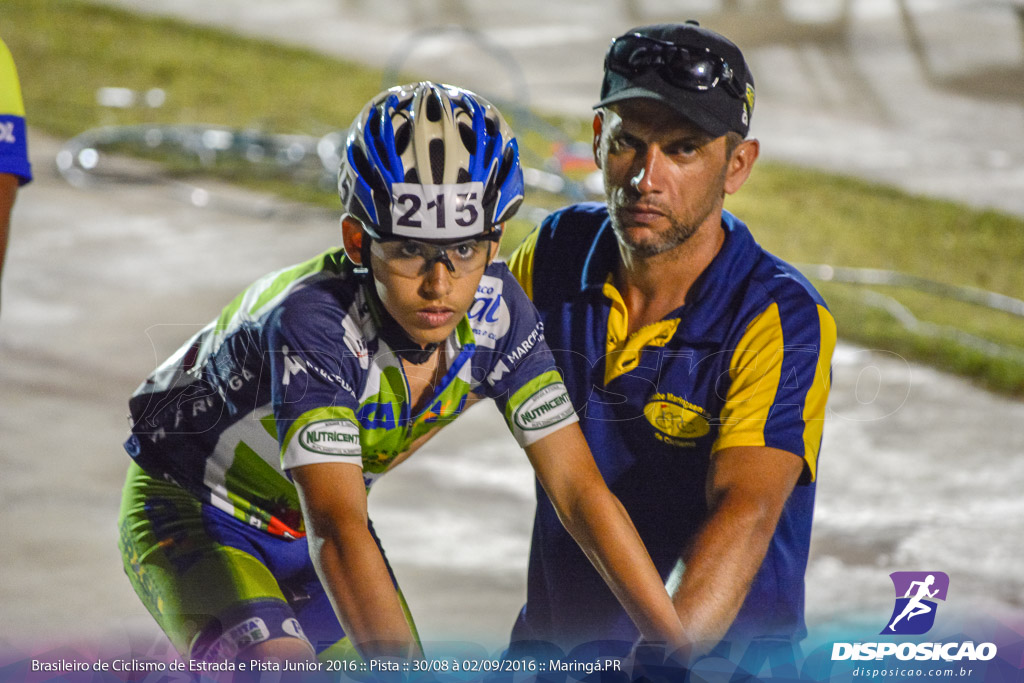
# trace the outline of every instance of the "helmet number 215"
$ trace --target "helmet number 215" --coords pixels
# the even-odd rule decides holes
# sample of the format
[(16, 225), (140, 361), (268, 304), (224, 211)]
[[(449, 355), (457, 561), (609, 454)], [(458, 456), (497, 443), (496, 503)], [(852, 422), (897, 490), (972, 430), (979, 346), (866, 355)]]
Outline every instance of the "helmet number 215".
[(478, 235), (484, 231), (483, 211), (481, 203), (483, 184), (479, 182), (440, 184), (393, 183), (393, 230), (395, 234), (420, 239), (448, 239)]

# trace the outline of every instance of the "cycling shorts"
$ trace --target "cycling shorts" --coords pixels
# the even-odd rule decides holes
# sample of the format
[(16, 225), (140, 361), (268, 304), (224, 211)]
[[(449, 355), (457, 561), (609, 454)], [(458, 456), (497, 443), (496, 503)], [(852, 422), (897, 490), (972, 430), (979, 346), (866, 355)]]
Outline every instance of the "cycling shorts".
[[(125, 483), (119, 520), (121, 550), (124, 568), (137, 594), (180, 653), (190, 659), (212, 661), (233, 659), (246, 648), (274, 638), (293, 637), (309, 642), (319, 655), (337, 659), (359, 659), (354, 648), (345, 635), (309, 556), (307, 539), (289, 540), (263, 532), (196, 498), (177, 485), (153, 477), (132, 462)], [(408, 608), (389, 565), (387, 566), (413, 634), (419, 639)]]

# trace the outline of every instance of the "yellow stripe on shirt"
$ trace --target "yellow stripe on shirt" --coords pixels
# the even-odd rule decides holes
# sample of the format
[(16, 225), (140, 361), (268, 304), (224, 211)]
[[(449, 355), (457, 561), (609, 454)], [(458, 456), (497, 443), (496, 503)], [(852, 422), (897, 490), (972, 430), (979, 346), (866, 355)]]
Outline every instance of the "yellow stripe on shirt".
[(533, 301), (533, 281), (534, 259), (539, 232), (536, 228), (531, 232), (515, 250), (508, 260), (506, 264), (529, 298)]
[(784, 341), (778, 305), (774, 303), (751, 322), (733, 353), (729, 370), (731, 384), (721, 413), (722, 425), (720, 433), (712, 449), (712, 453), (731, 447), (765, 445), (764, 431), (769, 414), (774, 403), (781, 375), (784, 356)]
[(25, 114), (23, 102), (18, 78), (13, 59), (6, 45), (0, 39), (0, 114), (16, 115), (23, 118)]
[(825, 419), (825, 410), (831, 382), (831, 360), (837, 340), (837, 328), (833, 317), (827, 309), (820, 305), (817, 306), (821, 339), (818, 359), (813, 383), (808, 392), (804, 405), (803, 417), (805, 426), (804, 436), (805, 452), (805, 459), (812, 480), (816, 479), (816, 467)]

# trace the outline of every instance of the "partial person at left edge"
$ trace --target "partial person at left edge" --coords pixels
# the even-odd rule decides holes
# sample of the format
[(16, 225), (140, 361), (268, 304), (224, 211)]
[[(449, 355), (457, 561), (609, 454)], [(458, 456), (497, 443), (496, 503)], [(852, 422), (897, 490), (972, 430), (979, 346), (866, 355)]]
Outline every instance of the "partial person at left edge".
[(1, 284), (9, 233), (11, 213), (18, 188), (32, 180), (31, 168), (28, 157), (24, 106), (14, 61), (5, 43), (0, 38), (0, 280)]

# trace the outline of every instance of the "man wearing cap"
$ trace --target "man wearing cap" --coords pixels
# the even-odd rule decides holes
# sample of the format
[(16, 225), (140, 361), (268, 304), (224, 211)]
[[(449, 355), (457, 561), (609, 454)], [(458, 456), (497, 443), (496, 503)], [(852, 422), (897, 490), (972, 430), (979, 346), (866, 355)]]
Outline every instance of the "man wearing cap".
[[(741, 189), (759, 154), (759, 141), (747, 138), (754, 101), (754, 82), (740, 50), (726, 38), (692, 23), (639, 27), (613, 40), (606, 56), (604, 80), (594, 122), (594, 156), (604, 175), (606, 203), (581, 203), (551, 214), (509, 260), (513, 271), (542, 314), (547, 339), (566, 380), (587, 439), (605, 479), (628, 510), (670, 592), (696, 653), (719, 643), (741, 643), (759, 637), (794, 642), (804, 637), (804, 587), (818, 459), (836, 331), (834, 321), (819, 294), (793, 267), (761, 249), (742, 221), (723, 209), (724, 196)], [(638, 633), (559, 524), (549, 499), (538, 485), (526, 604), (513, 631), (513, 642), (544, 641), (566, 648), (594, 640), (634, 640)]]

